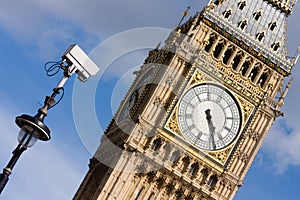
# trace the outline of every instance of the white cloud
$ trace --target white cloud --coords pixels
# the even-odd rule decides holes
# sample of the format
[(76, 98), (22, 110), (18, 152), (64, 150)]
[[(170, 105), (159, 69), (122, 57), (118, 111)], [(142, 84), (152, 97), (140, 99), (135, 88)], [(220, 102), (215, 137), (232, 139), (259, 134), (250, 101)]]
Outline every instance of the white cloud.
[[(4, 155), (4, 151), (7, 153), (6, 147), (14, 146), (17, 141), (17, 137), (18, 129), (14, 122), (14, 117), (12, 113), (13, 113), (17, 110), (16, 109), (14, 106), (10, 105), (9, 106), (7, 102), (3, 102), (3, 99), (1, 99), (0, 114), (0, 120), (1, 124), (0, 129), (0, 138), (1, 138), (0, 142), (5, 141), (5, 143), (1, 144), (1, 149), (3, 149), (1, 152), (0, 150), (1, 159)], [(8, 109), (8, 110), (4, 108), (4, 104), (5, 105), (10, 108)], [(10, 151), (10, 150), (8, 151), (9, 153)]]
[[(164, 2), (157, 0), (150, 1), (132, 0), (127, 1), (111, 0), (92, 0), (87, 2), (78, 0), (72, 1), (66, 1), (62, 2), (58, 0), (48, 1), (39, 1), (35, 0), (35, 3), (52, 15), (59, 19), (63, 19), (70, 22), (79, 24), (90, 32), (96, 34), (103, 34), (107, 36), (113, 33), (114, 34), (121, 31), (142, 26), (157, 26), (154, 24), (161, 24), (162, 20), (166, 22), (172, 19), (172, 15), (176, 14), (180, 15), (181, 9), (178, 13), (173, 9), (168, 10), (174, 12), (169, 13), (162, 18), (161, 18), (160, 14), (165, 14), (165, 9), (173, 1), (169, 0)], [(156, 11), (154, 15), (153, 11)], [(169, 22), (167, 25), (170, 26)]]
[[(300, 130), (293, 130), (287, 127), (286, 126), (286, 122), (284, 120), (280, 120), (280, 122), (276, 123), (272, 128), (268, 136), (267, 137), (263, 147), (263, 151), (265, 151), (270, 159), (271, 157), (272, 164), (276, 170), (277, 173), (282, 173), (287, 170), (289, 166), (300, 166)], [(270, 165), (267, 167), (271, 167)]]
[(9, 30), (12, 35), (16, 38), (26, 38), (31, 37), (31, 34), (37, 31), (37, 29), (43, 22), (43, 10), (38, 8), (32, 1), (26, 1), (21, 2), (12, 0), (12, 1), (7, 2), (3, 2), (0, 8), (0, 22), (2, 26), (3, 27)]
[[(27, 46), (26, 50), (29, 55), (36, 59), (37, 56), (41, 57), (42, 59), (56, 57), (61, 55), (61, 46), (65, 46), (64, 48), (71, 44), (79, 41), (79, 40), (87, 46), (90, 46), (95, 43), (95, 37), (90, 34), (89, 30), (85, 28), (85, 21), (83, 20), (77, 21), (76, 15), (68, 9), (72, 2), (61, 3), (60, 7), (55, 8), (42, 3), (39, 1), (30, 0), (28, 1), (22, 1), (18, 2), (12, 1), (3, 2), (0, 8), (0, 28), (10, 35), (10, 37), (18, 43)], [(61, 6), (63, 10), (59, 9)]]
[[(72, 1), (68, 0), (64, 1), (55, 0), (51, 1), (42, 1), (38, 0), (18, 1), (13, 0), (2, 2), (0, 9), (0, 28), (7, 31), (14, 40), (21, 44), (25, 44), (38, 49), (32, 53), (36, 54), (38, 51), (44, 57), (49, 57), (50, 55), (59, 54), (59, 47), (67, 45), (71, 43), (83, 43), (86, 47), (91, 48), (95, 46), (97, 42), (119, 32), (138, 27), (162, 27), (173, 28), (177, 23), (181, 16), (181, 12), (187, 7), (186, 3), (178, 2), (174, 4), (173, 0), (161, 1), (157, 0), (151, 1), (130, 0), (128, 1), (106, 0), (97, 1), (99, 0), (84, 1), (78, 0)], [(206, 4), (204, 2), (194, 2), (194, 12)]]
[[(300, 167), (300, 127), (299, 118), (300, 108), (299, 104), (300, 72), (298, 69), (300, 67), (299, 60), (292, 72), (294, 79), (292, 86), (285, 100), (285, 105), (281, 108), (285, 115), (284, 118), (280, 118), (276, 120), (267, 137), (262, 147), (262, 154), (258, 155), (260, 160), (260, 164), (261, 164), (269, 169), (272, 168), (277, 173), (286, 173), (290, 167)], [(298, 3), (294, 8), (294, 13), (289, 17), (287, 33), (288, 33), (288, 45), (290, 54), (293, 55), (298, 45), (296, 41), (300, 39), (298, 32), (300, 31), (300, 26), (295, 26), (300, 16), (299, 8), (300, 4)]]

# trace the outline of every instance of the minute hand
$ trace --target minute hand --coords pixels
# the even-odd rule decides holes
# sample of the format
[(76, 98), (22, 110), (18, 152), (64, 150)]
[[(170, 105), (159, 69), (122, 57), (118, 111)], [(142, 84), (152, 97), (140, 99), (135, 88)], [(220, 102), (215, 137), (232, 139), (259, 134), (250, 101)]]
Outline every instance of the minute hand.
[(213, 149), (216, 149), (216, 145), (214, 140), (215, 128), (213, 125), (212, 120), (211, 121), (212, 117), (210, 113), (210, 109), (208, 109), (205, 111), (207, 122), (208, 122), (208, 126), (210, 135), (212, 141)]

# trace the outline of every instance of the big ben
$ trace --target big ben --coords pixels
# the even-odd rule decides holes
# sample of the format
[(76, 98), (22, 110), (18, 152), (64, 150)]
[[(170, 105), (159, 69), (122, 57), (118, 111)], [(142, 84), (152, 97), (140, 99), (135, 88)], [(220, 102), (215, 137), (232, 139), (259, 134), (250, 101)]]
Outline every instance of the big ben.
[(100, 146), (90, 162), (88, 172), (76, 194), (74, 199), (121, 199), (148, 200), (157, 199), (232, 199), (243, 184), (244, 178), (275, 119), (282, 115), (283, 100), (291, 83), (286, 88), (282, 88), (283, 83), (289, 76), (293, 67), (297, 61), (297, 57), (288, 58), (285, 41), (286, 19), (291, 13), (296, 1), (254, 0), (211, 0), (208, 5), (185, 22), (174, 29), (166, 40), (165, 44), (150, 51), (143, 64), (136, 73), (135, 79), (101, 139)]

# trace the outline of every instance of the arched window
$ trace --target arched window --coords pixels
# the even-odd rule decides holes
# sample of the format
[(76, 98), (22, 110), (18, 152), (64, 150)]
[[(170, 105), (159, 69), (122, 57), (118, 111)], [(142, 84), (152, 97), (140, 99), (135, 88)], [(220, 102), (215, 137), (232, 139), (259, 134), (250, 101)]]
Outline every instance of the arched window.
[(213, 54), (215, 58), (218, 58), (219, 57), (221, 52), (222, 52), (222, 50), (224, 47), (224, 41), (220, 41), (218, 45), (216, 46)]
[(276, 29), (277, 23), (275, 21), (270, 23), (269, 22), (268, 28), (272, 31), (274, 31), (275, 27)]
[(228, 48), (224, 54), (223, 61), (224, 64), (226, 65), (230, 64), (229, 63), (228, 64), (229, 60), (233, 54), (234, 53), (234, 49), (232, 46)]
[(228, 11), (224, 11), (223, 14), (223, 15), (225, 19), (230, 19), (228, 18), (232, 15), (232, 11), (230, 10), (226, 10)]
[(190, 158), (187, 156), (186, 156), (182, 158), (183, 165), (182, 172), (186, 172), (184, 171), (188, 170), (188, 167), (190, 163)]
[(170, 162), (174, 163), (179, 159), (180, 155), (179, 151), (174, 151), (171, 156), (170, 158)]
[(215, 35), (211, 35), (209, 39), (208, 43), (205, 47), (205, 51), (208, 52), (209, 52), (213, 44), (216, 40), (216, 39)]
[(263, 32), (261, 32), (256, 35), (256, 39), (259, 41), (262, 41), (264, 38), (265, 37), (265, 33)]
[(242, 1), (238, 3), (238, 7), (241, 11), (242, 10), (244, 9), (246, 5), (246, 1)]
[(158, 138), (154, 140), (151, 146), (151, 148), (153, 151), (157, 151), (161, 146), (162, 142), (160, 138)]
[(204, 184), (208, 176), (208, 170), (205, 168), (201, 170), (202, 176), (202, 178), (200, 184)]
[(193, 176), (194, 175), (196, 174), (199, 168), (198, 164), (196, 163), (194, 163), (189, 167), (188, 172), (189, 174)]
[(215, 186), (218, 180), (217, 176), (216, 175), (212, 175), (209, 177), (209, 181), (208, 179), (207, 185), (211, 188), (209, 189), (214, 189)]
[(247, 24), (247, 20), (242, 20), (244, 21), (240, 21), (238, 25), (238, 27), (239, 27), (243, 30), (246, 28)]
[(247, 61), (245, 61), (242, 66), (240, 70), (243, 76), (245, 76), (245, 75), (251, 64), (251, 61), (249, 60)]
[(236, 70), (238, 66), (242, 59), (242, 54), (239, 54), (236, 56), (235, 57), (233, 60), (232, 68), (235, 70)]
[(259, 12), (255, 12), (253, 15), (254, 18), (257, 22), (259, 20), (261, 16), (262, 16), (261, 11), (257, 11)]
[(278, 42), (274, 43), (271, 45), (271, 48), (275, 51), (277, 51), (280, 47), (280, 43)]
[(258, 83), (261, 88), (264, 88), (267, 81), (269, 77), (269, 72), (267, 71), (268, 72), (264, 72), (260, 77)]
[(258, 66), (256, 66), (252, 69), (251, 74), (250, 72), (248, 79), (249, 77), (251, 81), (254, 82), (255, 79), (260, 69), (260, 67)]

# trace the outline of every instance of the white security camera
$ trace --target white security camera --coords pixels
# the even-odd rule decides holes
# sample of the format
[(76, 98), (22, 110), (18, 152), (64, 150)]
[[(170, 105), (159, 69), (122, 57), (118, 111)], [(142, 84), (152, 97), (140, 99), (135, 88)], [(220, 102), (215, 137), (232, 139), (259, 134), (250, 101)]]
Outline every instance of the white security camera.
[(70, 65), (73, 65), (75, 68), (76, 72), (78, 75), (78, 79), (83, 82), (84, 82), (91, 76), (96, 74), (99, 70), (98, 66), (93, 62), (77, 44), (73, 44), (75, 45), (72, 45), (66, 50), (62, 56), (62, 59)]

